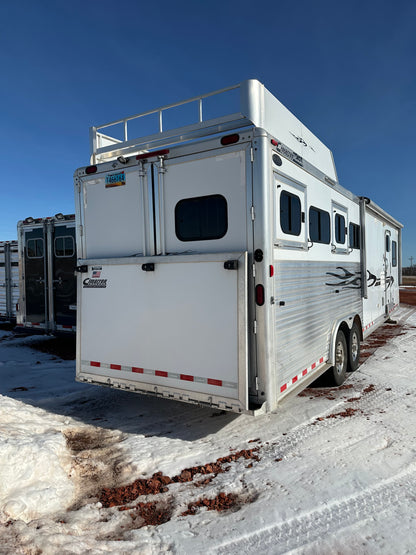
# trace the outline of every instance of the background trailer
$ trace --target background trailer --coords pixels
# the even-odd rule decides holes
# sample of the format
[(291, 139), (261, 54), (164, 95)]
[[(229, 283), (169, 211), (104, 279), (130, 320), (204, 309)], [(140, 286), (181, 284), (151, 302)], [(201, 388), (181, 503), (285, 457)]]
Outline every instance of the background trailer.
[(0, 320), (7, 321), (15, 321), (16, 317), (16, 308), (19, 297), (19, 279), (18, 256), (18, 241), (6, 241), (0, 243)]
[(53, 217), (33, 219), (29, 217), (18, 223), (19, 263), (20, 273), (20, 296), (18, 306), (17, 325), (27, 329), (49, 332), (74, 332), (76, 324), (76, 282), (75, 273), (76, 257), (75, 234), (75, 216), (58, 214)]

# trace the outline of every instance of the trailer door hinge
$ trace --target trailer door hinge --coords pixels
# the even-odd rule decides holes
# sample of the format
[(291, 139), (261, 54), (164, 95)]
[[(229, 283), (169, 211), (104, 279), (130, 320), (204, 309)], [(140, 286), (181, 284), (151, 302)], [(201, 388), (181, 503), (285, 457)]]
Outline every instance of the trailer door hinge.
[(81, 225), (79, 226), (80, 236), (83, 236), (83, 225)]
[(258, 378), (256, 375), (255, 380), (255, 388), (257, 392), (259, 389), (258, 382)]
[(251, 218), (253, 222), (255, 219), (255, 213), (254, 206), (251, 206)]
[(257, 322), (258, 321), (254, 320), (253, 325), (253, 333), (256, 334), (257, 334)]
[(254, 162), (254, 151), (252, 146), (250, 149), (250, 156), (251, 162)]
[(256, 268), (254, 263), (252, 266), (252, 277), (255, 278), (256, 274)]

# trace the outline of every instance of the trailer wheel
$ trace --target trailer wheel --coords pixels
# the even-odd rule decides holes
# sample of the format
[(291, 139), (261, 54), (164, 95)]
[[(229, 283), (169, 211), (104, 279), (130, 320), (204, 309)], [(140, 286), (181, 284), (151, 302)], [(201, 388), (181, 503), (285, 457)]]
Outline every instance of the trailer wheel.
[(348, 371), (351, 372), (355, 371), (359, 367), (360, 347), (360, 332), (358, 327), (355, 322), (352, 327), (349, 335), (348, 350)]
[(344, 333), (340, 330), (339, 330), (336, 337), (335, 350), (335, 363), (333, 367), (328, 371), (328, 378), (332, 385), (339, 386), (345, 381), (346, 377), (348, 358), (348, 349), (347, 344)]

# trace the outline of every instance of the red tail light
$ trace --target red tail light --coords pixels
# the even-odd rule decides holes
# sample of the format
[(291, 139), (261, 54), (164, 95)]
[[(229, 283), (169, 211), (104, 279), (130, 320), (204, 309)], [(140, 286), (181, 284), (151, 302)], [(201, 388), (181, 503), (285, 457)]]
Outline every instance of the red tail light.
[(269, 276), (272, 277), (274, 276), (274, 267), (275, 266), (271, 265), (269, 267)]
[(259, 306), (263, 306), (264, 304), (264, 289), (263, 285), (259, 284), (258, 284), (255, 289), (256, 303)]
[(232, 135), (228, 135), (221, 138), (221, 144), (225, 146), (226, 145), (228, 145), (236, 143), (239, 141), (239, 134), (230, 134)]
[(88, 167), (85, 169), (86, 174), (92, 174), (97, 172), (97, 166), (93, 165)]
[(137, 155), (136, 158), (138, 160), (145, 159), (157, 156), (161, 156), (165, 155), (169, 153), (169, 149), (165, 149), (163, 150), (153, 151), (142, 154)]

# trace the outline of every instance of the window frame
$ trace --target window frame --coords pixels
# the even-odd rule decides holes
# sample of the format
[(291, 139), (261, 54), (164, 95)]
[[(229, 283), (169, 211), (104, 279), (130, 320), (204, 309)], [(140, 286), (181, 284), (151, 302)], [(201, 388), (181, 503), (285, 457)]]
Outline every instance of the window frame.
[[(26, 254), (27, 258), (32, 260), (35, 259), (40, 259), (44, 258), (45, 254), (45, 247), (44, 240), (42, 237), (38, 237), (32, 238), (28, 237), (26, 241)], [(36, 243), (39, 242), (42, 246), (42, 255), (38, 256), (30, 256), (29, 253), (29, 243), (32, 241)], [(34, 251), (36, 252), (37, 250), (35, 247)]]
[[(71, 258), (75, 255), (76, 251), (75, 246), (75, 241), (73, 236), (71, 235), (63, 235), (54, 238), (54, 256), (57, 258)], [(57, 254), (56, 247), (56, 242), (61, 239), (64, 240), (64, 252), (66, 252), (65, 243), (65, 239), (69, 239), (67, 238), (71, 239), (72, 243), (72, 254), (68, 255), (67, 254), (61, 255)]]
[[(300, 196), (296, 195), (297, 194), (291, 192), (286, 189), (282, 189), (280, 192), (279, 201), (279, 223), (281, 231), (286, 235), (290, 235), (296, 237), (300, 237), (302, 230), (302, 205)], [(289, 229), (284, 229), (282, 223), (282, 198), (284, 194), (289, 200), (289, 205), (288, 216), (289, 224), (291, 224), (292, 216), (292, 203), (295, 199), (298, 204), (299, 208), (298, 212), (299, 216), (296, 229), (299, 231), (295, 233), (293, 230), (294, 225), (289, 225)]]
[[(174, 210), (174, 215), (175, 233), (176, 237), (179, 241), (189, 243), (189, 242), (208, 241), (219, 240), (226, 236), (229, 227), (228, 216), (228, 203), (226, 197), (218, 193), (213, 194), (194, 197), (189, 197), (181, 199), (176, 203)], [(185, 238), (183, 234), (180, 233), (180, 225), (178, 211), (180, 206), (187, 202), (196, 204), (197, 201), (201, 201), (204, 199), (212, 199), (215, 198), (222, 199), (224, 203), (223, 209), (225, 209), (225, 218), (223, 222), (221, 233), (214, 236), (208, 236), (204, 237), (200, 236), (189, 236)]]
[(334, 224), (335, 230), (335, 241), (336, 243), (341, 245), (345, 245), (347, 233), (346, 232), (346, 220), (344, 215), (336, 211), (335, 216), (335, 220)]
[(392, 248), (391, 250), (392, 254), (392, 267), (397, 267), (397, 262), (398, 264), (397, 257), (397, 241), (392, 240), (391, 242)]
[(360, 225), (352, 222), (350, 222), (349, 225), (349, 239), (348, 244), (349, 248), (356, 249), (360, 249), (361, 247), (361, 236)]
[[(329, 245), (331, 241), (331, 222), (330, 213), (327, 211), (319, 208), (313, 205), (309, 206), (308, 215), (309, 240), (313, 243), (317, 243), (322, 244)], [(318, 215), (318, 231), (319, 239), (312, 238), (311, 233), (311, 211), (315, 211)], [(322, 216), (323, 214), (326, 220), (325, 227), (325, 231), (327, 231), (328, 237), (328, 241), (321, 239), (321, 232), (323, 228), (321, 224)]]

